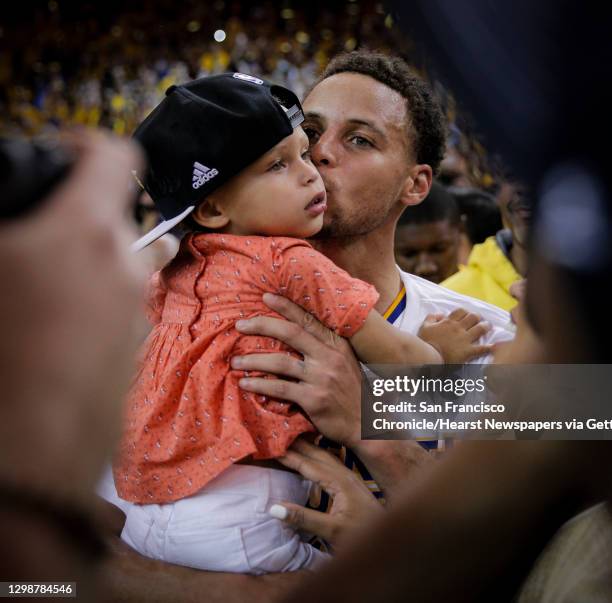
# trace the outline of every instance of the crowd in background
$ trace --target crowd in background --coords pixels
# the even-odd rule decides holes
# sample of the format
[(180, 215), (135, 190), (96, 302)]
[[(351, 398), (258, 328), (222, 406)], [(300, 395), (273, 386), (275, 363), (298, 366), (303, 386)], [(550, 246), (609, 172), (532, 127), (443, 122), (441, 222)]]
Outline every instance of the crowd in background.
[[(332, 55), (365, 44), (384, 50), (396, 48), (399, 42), (381, 3), (371, 1), (332, 3), (312, 2), (295, 8), (275, 2), (242, 3), (219, 0), (208, 3), (190, 1), (185, 3), (138, 1), (116, 11), (106, 5), (103, 9), (88, 3), (76, 4), (51, 0), (32, 15), (2, 32), (5, 44), (10, 50), (3, 59), (0, 79), (3, 89), (2, 129), (15, 128), (31, 134), (66, 123), (108, 127), (118, 134), (129, 133), (158, 102), (168, 86), (205, 75), (234, 70), (265, 77), (292, 88), (300, 97)], [(29, 41), (26, 50), (20, 45), (24, 38)]]
[[(292, 89), (301, 98), (331, 57), (341, 51), (364, 47), (399, 55), (412, 63), (413, 46), (397, 27), (383, 3), (376, 0), (295, 3), (263, 1), (248, 3), (219, 0), (210, 3), (139, 0), (126, 5), (113, 1), (102, 6), (87, 2), (49, 0), (32, 9), (31, 4), (0, 20), (0, 42), (5, 49), (0, 55), (0, 134), (51, 135), (59, 126), (76, 125), (107, 128), (119, 135), (130, 135), (138, 124), (160, 100), (168, 87), (200, 76), (234, 70), (266, 78)], [(443, 101), (452, 125), (445, 179), (449, 184), (458, 172), (466, 184), (491, 188), (495, 182), (487, 168), (484, 149), (456, 109), (454, 101), (440, 84), (435, 89)]]
[[(398, 55), (413, 64), (414, 49), (409, 39), (401, 33), (387, 7), (377, 0), (296, 3), (261, 1), (246, 3), (217, 0), (211, 3), (185, 2), (178, 6), (168, 1), (139, 0), (124, 6), (114, 1), (102, 7), (89, 3), (53, 0), (41, 2), (36, 10), (18, 10), (0, 30), (0, 38), (7, 50), (0, 58), (0, 133), (32, 136), (51, 135), (63, 126), (71, 125), (106, 128), (121, 136), (128, 136), (160, 100), (169, 87), (204, 75), (238, 70), (290, 87), (301, 98), (333, 55), (362, 46)], [(442, 241), (437, 233), (424, 248), (420, 241), (399, 242), (404, 254), (421, 252), (421, 265), (411, 268), (398, 250), (398, 262), (411, 272), (438, 282), (454, 273), (460, 265), (467, 264), (472, 246), (501, 230), (500, 213), (494, 199), (501, 186), (499, 171), (494, 169), (466, 114), (459, 110), (452, 95), (438, 82), (432, 82), (447, 114), (449, 125), (448, 149), (439, 176), (440, 185), (463, 189), (484, 189), (494, 196), (477, 193), (478, 200), (456, 198), (461, 205), (452, 244)], [(432, 203), (424, 206), (426, 218), (410, 211), (410, 220), (418, 220), (421, 234), (426, 230), (424, 223), (439, 221)], [(435, 266), (441, 253), (446, 255), (447, 268), (437, 275)], [(482, 231), (473, 237), (474, 227)]]
[[(220, 0), (209, 3), (190, 1), (178, 5), (169, 1), (140, 0), (123, 5), (113, 1), (103, 7), (69, 0), (51, 0), (16, 11), (0, 29), (0, 38), (6, 50), (0, 57), (0, 134), (40, 136), (53, 135), (59, 128), (72, 125), (105, 128), (127, 137), (161, 99), (168, 87), (205, 75), (235, 70), (262, 77), (290, 88), (301, 98), (333, 55), (362, 46), (398, 55), (413, 63), (413, 47), (383, 3), (376, 0), (296, 3), (264, 1), (249, 3)], [(496, 192), (500, 183), (466, 115), (459, 111), (452, 96), (439, 82), (432, 82), (449, 119), (448, 150), (438, 178), (442, 185)], [(473, 241), (463, 235), (462, 248), (452, 270), (467, 262), (472, 243), (480, 243), (499, 229), (499, 213), (492, 196), (482, 211), (494, 214), (491, 228)], [(461, 209), (463, 231), (470, 227), (466, 220), (469, 210)]]

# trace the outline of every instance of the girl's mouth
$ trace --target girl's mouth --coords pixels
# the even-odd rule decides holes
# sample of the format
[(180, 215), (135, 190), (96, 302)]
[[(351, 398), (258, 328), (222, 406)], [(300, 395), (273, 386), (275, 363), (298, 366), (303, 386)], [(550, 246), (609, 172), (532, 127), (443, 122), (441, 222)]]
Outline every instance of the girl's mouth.
[(318, 215), (322, 213), (327, 209), (326, 198), (326, 193), (322, 192), (317, 195), (306, 205), (305, 210), (314, 216)]

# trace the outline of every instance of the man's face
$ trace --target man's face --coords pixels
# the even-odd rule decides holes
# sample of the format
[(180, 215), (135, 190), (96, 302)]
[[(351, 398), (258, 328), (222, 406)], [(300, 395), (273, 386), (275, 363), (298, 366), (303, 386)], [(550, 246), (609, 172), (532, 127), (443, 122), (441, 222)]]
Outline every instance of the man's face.
[(436, 283), (439, 283), (456, 272), (458, 267), (459, 229), (446, 220), (427, 223), (399, 225), (396, 230), (395, 241), (395, 254), (396, 260), (401, 269)]
[(322, 230), (316, 237), (322, 239), (363, 235), (376, 229), (388, 219), (390, 211), (400, 197), (410, 168), (414, 163), (408, 146), (406, 101), (400, 94), (368, 76), (354, 73), (341, 73), (327, 78), (316, 86), (304, 101), (305, 121), (302, 125), (310, 140), (312, 158), (323, 179), (327, 192), (327, 209)]
[(504, 182), (501, 186), (497, 196), (497, 202), (501, 213), (504, 226), (512, 231), (513, 241), (524, 247), (526, 246), (529, 227), (531, 222), (531, 208), (528, 201), (526, 191), (520, 184)]
[(447, 186), (451, 186), (463, 188), (468, 188), (474, 186), (471, 180), (467, 160), (453, 147), (447, 147), (445, 155), (440, 165), (440, 169), (438, 177), (438, 181)]

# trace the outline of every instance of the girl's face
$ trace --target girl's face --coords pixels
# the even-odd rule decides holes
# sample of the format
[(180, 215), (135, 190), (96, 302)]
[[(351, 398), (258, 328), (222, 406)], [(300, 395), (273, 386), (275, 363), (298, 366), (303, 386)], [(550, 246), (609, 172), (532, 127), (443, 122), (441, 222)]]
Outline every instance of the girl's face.
[(326, 191), (322, 180), (310, 159), (308, 138), (300, 126), (294, 132), (228, 182), (211, 194), (195, 213), (195, 218), (199, 223), (202, 215), (213, 213), (218, 221), (203, 223), (230, 234), (247, 235), (287, 236), (306, 239), (321, 230), (326, 203)]

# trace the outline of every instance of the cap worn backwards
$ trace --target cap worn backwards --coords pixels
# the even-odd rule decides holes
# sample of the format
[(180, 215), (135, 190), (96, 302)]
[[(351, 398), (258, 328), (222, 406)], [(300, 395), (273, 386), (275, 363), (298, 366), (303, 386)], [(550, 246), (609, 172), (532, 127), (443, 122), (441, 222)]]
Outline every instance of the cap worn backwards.
[(141, 181), (165, 220), (131, 246), (133, 251), (140, 250), (170, 230), (191, 213), (204, 198), (256, 160), (290, 134), (304, 120), (302, 108), (296, 95), (288, 89), (249, 75), (240, 73), (229, 73), (197, 79), (183, 85), (169, 87), (165, 97), (135, 131), (134, 137), (144, 148), (148, 161), (148, 166)]

